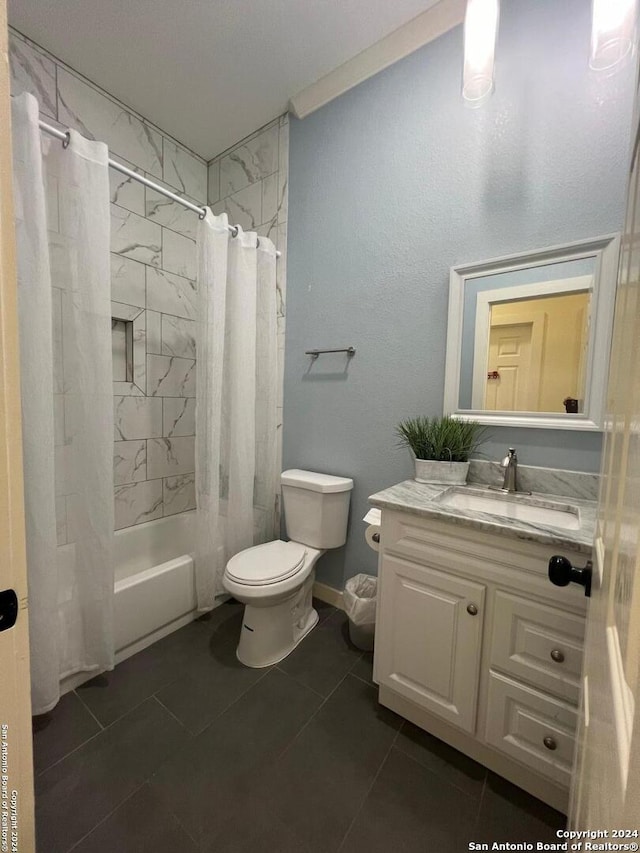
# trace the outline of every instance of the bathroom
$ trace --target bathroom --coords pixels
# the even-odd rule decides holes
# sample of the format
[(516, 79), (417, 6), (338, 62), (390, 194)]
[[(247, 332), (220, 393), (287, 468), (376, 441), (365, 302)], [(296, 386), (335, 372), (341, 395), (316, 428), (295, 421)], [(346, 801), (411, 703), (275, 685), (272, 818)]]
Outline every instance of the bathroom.
[[(41, 852), (202, 850), (468, 850), (473, 842), (566, 843), (562, 830), (640, 829), (639, 665), (636, 458), (638, 320), (635, 293), (637, 10), (634, 0), (429, 0), (266, 3), (263, 12), (226, 5), (7, 1), (3, 125), (14, 133), (4, 132), (0, 260), (13, 255), (11, 187), (15, 204), (18, 286), (2, 260), (3, 441), (4, 562), (0, 649), (12, 666), (0, 721), (8, 730), (21, 853)], [(589, 308), (564, 324), (578, 379), (564, 381), (557, 408), (476, 404), (477, 363), (484, 389), (496, 391), (495, 366), (473, 357), (486, 341), (466, 298), (487, 277), (486, 294), (508, 285), (543, 293), (587, 292)], [(460, 485), (422, 484), (397, 428), (409, 419), (444, 415), (484, 427)], [(351, 642), (346, 583), (360, 573), (378, 578), (375, 653)], [(71, 269), (91, 295), (100, 327), (75, 322), (60, 275)], [(475, 104), (465, 86), (475, 35), (486, 87)], [(621, 57), (598, 59), (610, 29), (628, 44)], [(78, 234), (75, 174), (87, 175)], [(38, 297), (34, 269), (53, 297)], [(546, 372), (560, 373), (563, 349)], [(77, 404), (77, 382), (91, 405)]]

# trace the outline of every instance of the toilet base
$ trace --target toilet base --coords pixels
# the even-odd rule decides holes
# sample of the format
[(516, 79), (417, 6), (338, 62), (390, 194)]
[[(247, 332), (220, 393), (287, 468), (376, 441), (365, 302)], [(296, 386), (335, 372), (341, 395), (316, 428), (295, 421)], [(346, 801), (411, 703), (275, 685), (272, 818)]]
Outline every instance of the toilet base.
[(315, 573), (313, 571), (301, 588), (285, 601), (265, 607), (257, 607), (249, 604), (245, 605), (240, 639), (236, 654), (239, 661), (250, 668), (262, 668), (278, 663), (288, 656), (299, 643), (318, 623), (318, 615), (312, 604), (312, 590)]

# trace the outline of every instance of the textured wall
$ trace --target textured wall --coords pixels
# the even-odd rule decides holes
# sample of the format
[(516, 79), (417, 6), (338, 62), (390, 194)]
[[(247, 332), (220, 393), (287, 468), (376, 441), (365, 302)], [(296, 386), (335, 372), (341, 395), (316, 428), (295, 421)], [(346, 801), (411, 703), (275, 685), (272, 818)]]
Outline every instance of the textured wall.
[[(459, 27), (301, 121), (291, 121), (288, 286), (284, 413), (284, 464), (355, 477), (348, 546), (322, 558), (318, 578), (340, 588), (345, 578), (360, 570), (375, 571), (376, 557), (364, 544), (362, 522), (369, 494), (411, 475), (411, 459), (395, 447), (393, 428), (400, 418), (422, 412), (434, 415), (442, 412), (449, 267), (619, 230), (623, 221), (632, 92), (631, 68), (608, 80), (594, 79), (587, 70), (591, 4), (586, 0), (508, 0), (502, 4), (495, 95), (482, 110), (467, 110), (460, 100), (462, 32)], [(510, 442), (517, 445), (522, 463), (595, 471), (599, 465), (600, 435), (500, 428), (484, 449), (490, 457), (499, 456)], [(305, 348), (355, 345), (357, 353), (348, 366), (341, 356), (322, 358), (311, 366)]]
[[(112, 316), (133, 322), (133, 381), (114, 381), (114, 456), (116, 528), (122, 528), (195, 507), (194, 478), (195, 374), (195, 341), (194, 336), (197, 214), (111, 169), (112, 257)], [(206, 203), (207, 166), (204, 161), (51, 56), (13, 31), (9, 36), (13, 94), (28, 90), (38, 98), (44, 120), (75, 128), (85, 136), (107, 142), (112, 157), (198, 203)], [(66, 495), (57, 497), (58, 537), (60, 546), (67, 542)], [(64, 453), (64, 424), (60, 422), (61, 406), (56, 406), (57, 452)], [(124, 354), (114, 352), (117, 366)], [(63, 346), (63, 330), (59, 330), (58, 341)]]

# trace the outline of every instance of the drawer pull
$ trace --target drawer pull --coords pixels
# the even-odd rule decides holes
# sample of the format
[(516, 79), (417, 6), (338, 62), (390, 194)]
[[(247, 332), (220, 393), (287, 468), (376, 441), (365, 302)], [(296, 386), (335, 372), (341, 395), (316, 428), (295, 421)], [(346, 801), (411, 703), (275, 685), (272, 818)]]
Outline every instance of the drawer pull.
[(564, 653), (560, 650), (556, 649), (553, 649), (550, 654), (553, 661), (557, 663), (562, 663), (565, 659)]
[(469, 604), (468, 604), (466, 609), (469, 615), (474, 616), (478, 615), (478, 608), (475, 604), (471, 603)]
[(553, 737), (547, 736), (543, 738), (543, 743), (546, 748), (552, 751), (557, 748), (557, 743)]

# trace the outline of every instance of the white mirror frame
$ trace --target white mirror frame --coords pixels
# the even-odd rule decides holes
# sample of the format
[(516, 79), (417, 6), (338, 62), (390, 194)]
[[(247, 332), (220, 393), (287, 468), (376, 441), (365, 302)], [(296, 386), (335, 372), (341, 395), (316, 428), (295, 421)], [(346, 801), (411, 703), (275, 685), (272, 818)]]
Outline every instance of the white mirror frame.
[[(445, 377), (444, 412), (462, 420), (474, 420), (487, 425), (599, 431), (603, 428), (620, 243), (620, 234), (612, 234), (589, 240), (576, 242), (528, 253), (508, 256), (474, 264), (452, 267), (450, 273), (450, 287)], [(493, 412), (477, 409), (459, 409), (459, 399), (465, 281), (479, 277), (592, 257), (595, 261), (589, 344), (587, 362), (584, 412), (578, 414), (497, 411)]]

